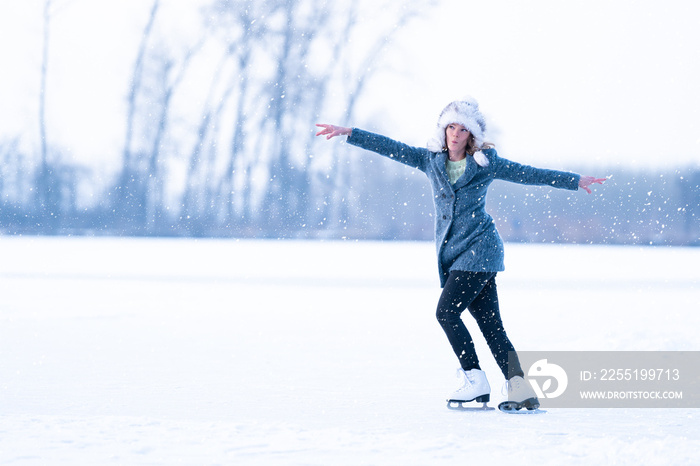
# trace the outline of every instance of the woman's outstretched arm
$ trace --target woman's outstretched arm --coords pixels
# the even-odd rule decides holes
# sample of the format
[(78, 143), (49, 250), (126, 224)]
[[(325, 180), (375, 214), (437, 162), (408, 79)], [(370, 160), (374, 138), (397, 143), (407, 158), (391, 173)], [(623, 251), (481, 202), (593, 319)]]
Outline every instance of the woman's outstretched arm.
[(338, 126), (326, 124), (316, 124), (317, 127), (324, 128), (317, 133), (316, 132), (316, 136), (322, 135), (326, 135), (326, 139), (330, 139), (336, 136), (346, 135), (350, 136), (352, 133), (352, 128)]
[(591, 194), (592, 192), (589, 186), (594, 183), (601, 184), (607, 179), (605, 178), (597, 178), (590, 176), (581, 176), (579, 182), (579, 187), (583, 189), (588, 193)]
[(315, 124), (322, 129), (315, 136), (325, 135), (327, 140), (337, 136), (348, 135), (347, 143), (374, 152), (387, 157), (391, 159), (418, 169), (425, 172), (429, 158), (427, 149), (414, 147), (391, 139), (385, 136), (357, 129), (325, 124)]

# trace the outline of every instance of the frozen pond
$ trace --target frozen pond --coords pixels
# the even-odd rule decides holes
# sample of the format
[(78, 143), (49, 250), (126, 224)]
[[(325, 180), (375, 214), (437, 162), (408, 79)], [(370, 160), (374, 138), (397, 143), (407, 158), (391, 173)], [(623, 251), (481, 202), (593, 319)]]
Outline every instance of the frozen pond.
[[(693, 409), (553, 409), (543, 416), (510, 416), (498, 412), (468, 413), (446, 410), (444, 398), (454, 388), (456, 360), (434, 316), (439, 291), (433, 243), (252, 241), (156, 239), (0, 237), (0, 463), (9, 465), (180, 464), (499, 464), (520, 458), (526, 464), (695, 464), (700, 446), (700, 411)], [(700, 248), (668, 248), (506, 244), (506, 268), (498, 279), (502, 315), (510, 337), (518, 350), (699, 350)], [(504, 379), (479, 335), (475, 342), (493, 389), (491, 405), (505, 398), (499, 391)]]

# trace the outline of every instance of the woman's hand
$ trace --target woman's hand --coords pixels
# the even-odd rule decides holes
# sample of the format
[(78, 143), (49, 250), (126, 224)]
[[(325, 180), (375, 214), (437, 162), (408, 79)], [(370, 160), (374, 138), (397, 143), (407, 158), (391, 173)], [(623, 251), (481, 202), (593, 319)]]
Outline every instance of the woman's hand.
[(592, 192), (589, 186), (594, 183), (601, 184), (602, 186), (603, 181), (606, 181), (606, 178), (597, 178), (590, 176), (581, 176), (579, 182), (579, 187), (583, 189), (588, 193), (591, 194)]
[(353, 129), (345, 127), (323, 124), (316, 124), (317, 127), (324, 128), (317, 133), (316, 132), (316, 136), (322, 135), (326, 135), (326, 139), (330, 139), (333, 137), (343, 135), (351, 135)]

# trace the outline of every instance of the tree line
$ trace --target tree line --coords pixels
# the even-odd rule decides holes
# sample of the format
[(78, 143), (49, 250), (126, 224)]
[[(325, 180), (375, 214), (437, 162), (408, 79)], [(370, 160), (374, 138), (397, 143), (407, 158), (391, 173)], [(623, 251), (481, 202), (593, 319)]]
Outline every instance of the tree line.
[[(125, 89), (124, 133), (120, 167), (110, 180), (96, 180), (88, 168), (62, 160), (62, 148), (53, 142), (45, 108), (50, 99), (45, 82), (50, 79), (51, 29), (57, 0), (45, 0), (38, 114), (38, 154), (21, 153), (18, 136), (0, 139), (0, 233), (9, 234), (137, 235), (211, 237), (397, 239), (431, 240), (433, 223), (431, 191), (420, 173), (371, 155), (353, 153), (345, 144), (327, 144), (314, 138), (314, 124), (322, 114), (345, 126), (354, 121), (357, 104), (371, 78), (382, 69), (382, 56), (391, 46), (390, 38), (437, 1), (387, 2), (351, 0), (339, 3), (304, 0), (211, 0), (202, 11), (202, 37), (180, 47), (163, 36), (157, 25), (163, 20), (161, 0), (152, 1)], [(625, 171), (616, 175), (592, 197), (494, 182), (487, 205), (506, 241), (581, 242), (628, 244), (699, 244), (700, 171), (692, 166), (663, 173)], [(361, 26), (366, 9), (389, 11), (393, 23), (372, 30)], [(207, 78), (194, 80), (196, 73)]]
[[(331, 154), (318, 158), (312, 127), (321, 113), (343, 124), (351, 119), (368, 80), (382, 68), (380, 57), (391, 45), (391, 37), (437, 0), (422, 0), (404, 4), (400, 2), (355, 0), (340, 3), (305, 0), (211, 0), (201, 9), (202, 37), (182, 46), (161, 33), (163, 1), (153, 0), (136, 51), (129, 84), (125, 83), (124, 139), (120, 166), (111, 181), (92, 180), (90, 171), (61, 159), (62, 148), (52, 142), (51, 124), (44, 109), (51, 100), (46, 84), (50, 78), (51, 30), (60, 1), (44, 0), (42, 56), (40, 74), (38, 155), (18, 152), (17, 138), (7, 137), (0, 141), (2, 168), (0, 217), (3, 231), (54, 233), (88, 231), (128, 235), (169, 235), (276, 236), (315, 223), (337, 222), (349, 212), (335, 205), (350, 197), (351, 188), (342, 182), (350, 168)], [(392, 18), (390, 23), (369, 28), (362, 22), (376, 10)], [(96, 192), (90, 200), (81, 194), (85, 191)]]

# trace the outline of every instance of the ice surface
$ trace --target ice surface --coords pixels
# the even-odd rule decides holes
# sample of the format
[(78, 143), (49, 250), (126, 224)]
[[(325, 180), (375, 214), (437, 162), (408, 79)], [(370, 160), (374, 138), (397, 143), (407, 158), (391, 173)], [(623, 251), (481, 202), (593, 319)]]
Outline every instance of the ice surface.
[[(518, 458), (525, 464), (697, 464), (700, 447), (699, 412), (691, 409), (550, 409), (544, 416), (510, 416), (497, 412), (455, 412), (445, 408), (445, 395), (453, 390), (456, 360), (434, 316), (439, 290), (432, 243), (38, 238), (0, 236), (0, 465), (188, 464), (354, 464), (500, 464)], [(521, 350), (698, 350), (700, 291), (700, 249), (506, 244), (506, 272), (499, 274), (498, 282), (503, 319), (514, 345)], [(475, 341), (493, 390), (491, 406), (498, 405), (503, 379), (480, 336)]]

